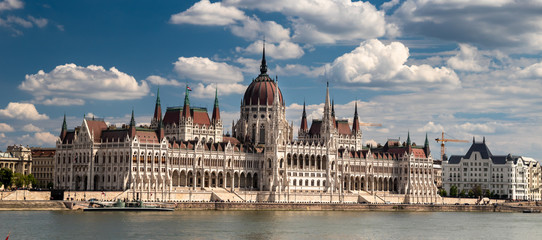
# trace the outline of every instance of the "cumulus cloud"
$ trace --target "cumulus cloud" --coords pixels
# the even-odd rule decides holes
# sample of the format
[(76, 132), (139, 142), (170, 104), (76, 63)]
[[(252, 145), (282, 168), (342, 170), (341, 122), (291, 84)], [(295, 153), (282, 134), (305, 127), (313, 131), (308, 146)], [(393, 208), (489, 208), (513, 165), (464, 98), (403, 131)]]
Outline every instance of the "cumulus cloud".
[(241, 37), (248, 40), (261, 40), (265, 36), (267, 42), (276, 43), (288, 40), (290, 40), (290, 28), (285, 28), (281, 25), (273, 21), (262, 21), (256, 17), (246, 17), (237, 25), (232, 25), (231, 30), (234, 35)]
[(4, 123), (0, 123), (0, 132), (13, 132), (14, 130), (15, 129), (8, 124)]
[(26, 134), (17, 138), (18, 142), (25, 143), (26, 145), (35, 146), (53, 146), (55, 143), (58, 137), (54, 135), (49, 132), (37, 132), (32, 135), (28, 134)]
[(277, 65), (274, 71), (278, 74), (282, 76), (290, 76), (303, 75), (311, 77), (316, 77), (324, 74), (325, 72), (325, 67), (312, 67), (299, 64), (287, 64), (283, 66)]
[(40, 132), (42, 131), (39, 127), (35, 126), (32, 124), (27, 124), (22, 127), (22, 129), (23, 131), (28, 132)]
[(241, 70), (237, 67), (221, 62), (215, 62), (207, 58), (201, 57), (179, 57), (177, 61), (174, 64), (174, 69), (182, 79), (189, 79), (205, 83), (232, 83), (241, 82), (243, 78)]
[[(99, 100), (119, 100), (138, 99), (148, 94), (149, 88), (145, 81), (137, 82), (135, 78), (112, 67), (108, 70), (101, 66), (91, 65), (84, 67), (72, 63), (70, 64), (60, 65), (54, 68), (51, 72), (47, 73), (42, 70), (35, 74), (26, 75), (24, 81), (19, 85), (19, 89), (29, 92), (38, 100), (53, 96), (58, 99), (59, 98), (98, 99)], [(51, 100), (51, 103), (55, 102)]]
[(176, 80), (172, 79), (167, 79), (159, 76), (153, 75), (146, 77), (146, 81), (147, 81), (155, 85), (166, 86), (182, 86), (183, 84)]
[[(266, 53), (266, 57), (277, 59), (294, 59), (302, 57), (304, 53), (303, 49), (297, 44), (285, 40), (280, 42), (280, 43), (276, 45), (271, 43), (266, 44), (265, 49)], [(262, 52), (263, 41), (256, 41), (248, 46), (248, 47), (244, 49), (238, 47), (236, 50), (239, 52), (245, 52), (253, 54), (261, 54)]]
[(418, 132), (433, 132), (431, 133), (441, 132), (445, 129), (444, 128), (441, 124), (435, 124), (435, 123), (431, 121), (429, 122), (421, 128), (418, 128)]
[(464, 43), (468, 43), (487, 48), (497, 48), (502, 49), (506, 48), (513, 51), (524, 51), (542, 50), (541, 40), (542, 36), (542, 26), (538, 23), (542, 22), (542, 16), (540, 12), (542, 8), (542, 4), (536, 1), (514, 1), (510, 0), (490, 1), (465, 1), (461, 0), (445, 1), (407, 0), (396, 10), (392, 17), (393, 21), (400, 25), (404, 33), (416, 34)]
[(49, 106), (67, 106), (78, 105), (80, 106), (85, 104), (85, 101), (81, 99), (73, 98), (60, 98), (54, 97), (50, 99), (45, 99), (37, 101), (32, 101), (36, 104), (41, 104)]
[(22, 1), (18, 0), (2, 0), (4, 1), (0, 1), (0, 11), (19, 9), (20, 9), (24, 7), (24, 3)]
[(382, 89), (415, 89), (420, 87), (427, 88), (432, 88), (451, 89), (459, 87), (460, 83), (459, 79), (454, 71), (445, 67), (434, 67), (427, 65), (415, 65), (407, 66), (405, 64), (409, 56), (409, 49), (400, 42), (393, 42), (387, 45), (384, 44), (378, 40), (372, 39), (361, 43), (356, 49), (337, 58), (332, 63), (327, 65), (329, 70), (326, 77), (332, 80), (352, 85)]
[(241, 84), (235, 83), (227, 83), (211, 84), (205, 85), (199, 82), (196, 86), (192, 87), (193, 93), (192, 91), (192, 96), (199, 98), (215, 98), (215, 91), (218, 87), (218, 92), (219, 96), (224, 96), (232, 94), (241, 94), (245, 92), (247, 86)]
[(241, 20), (245, 18), (244, 13), (240, 10), (234, 7), (228, 6), (223, 6), (221, 2), (212, 3), (208, 0), (201, 0), (185, 11), (172, 15), (169, 21), (174, 24), (184, 24), (205, 25), (209, 25), (222, 26), (232, 24), (236, 22), (237, 20)]
[(10, 102), (6, 108), (4, 109), (0, 109), (0, 117), (4, 117), (8, 118), (24, 120), (42, 120), (50, 118), (45, 114), (39, 114), (37, 110), (33, 104), (28, 103)]
[(350, 42), (365, 39), (397, 34), (397, 28), (392, 24), (387, 23), (385, 17), (385, 13), (376, 9), (371, 3), (359, 1), (353, 2), (349, 0), (299, 0), (294, 2), (287, 0), (266, 1), (252, 0), (225, 0), (225, 5), (235, 6), (239, 8), (256, 9), (266, 12), (277, 12), (286, 16), (294, 28), (293, 39), (298, 42), (315, 43), (334, 43), (340, 41), (345, 41)]
[(458, 53), (454, 56), (448, 59), (447, 64), (452, 68), (461, 71), (467, 71), (478, 72), (487, 71), (489, 67), (490, 59), (484, 56), (480, 53), (476, 47), (471, 46), (467, 44), (459, 44), (460, 49)]

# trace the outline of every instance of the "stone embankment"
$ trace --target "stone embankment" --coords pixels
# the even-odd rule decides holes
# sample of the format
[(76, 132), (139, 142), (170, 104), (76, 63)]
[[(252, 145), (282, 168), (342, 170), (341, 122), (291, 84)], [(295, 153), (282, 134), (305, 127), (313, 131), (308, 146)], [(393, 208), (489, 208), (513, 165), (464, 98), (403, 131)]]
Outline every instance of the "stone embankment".
[(175, 204), (176, 210), (246, 210), (301, 211), (371, 211), (394, 212), (521, 212), (525, 209), (529, 209), (542, 210), (542, 207), (536, 207), (500, 205), (442, 205), (420, 204), (338, 204), (328, 203), (324, 204), (314, 203), (243, 203), (221, 202), (184, 202)]
[(0, 202), (0, 211), (7, 210), (26, 210), (24, 211), (32, 210), (44, 210), (48, 211), (53, 210), (70, 210), (66, 206), (62, 201), (53, 201), (45, 200), (41, 201), (27, 200), (4, 200)]

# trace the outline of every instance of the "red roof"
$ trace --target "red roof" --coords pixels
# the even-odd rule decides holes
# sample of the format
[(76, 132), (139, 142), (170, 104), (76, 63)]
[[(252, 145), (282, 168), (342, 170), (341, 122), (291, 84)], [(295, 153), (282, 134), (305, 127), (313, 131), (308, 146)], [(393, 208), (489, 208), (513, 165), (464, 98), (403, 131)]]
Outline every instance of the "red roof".
[(310, 127), (309, 134), (312, 135), (319, 135), (321, 130), (322, 121), (320, 120), (313, 120), (312, 124), (311, 125), (311, 129)]
[(142, 130), (136, 130), (136, 135), (141, 143), (159, 143), (159, 137), (156, 132), (157, 131), (152, 130), (152, 131), (145, 130), (141, 131)]
[(89, 129), (89, 133), (94, 135), (94, 142), (100, 142), (102, 131), (107, 129), (107, 124), (102, 120), (93, 120), (87, 119), (86, 121)]
[(201, 126), (203, 125), (210, 126), (210, 119), (206, 109), (201, 109), (197, 108), (199, 109), (191, 109), (191, 115), (193, 118), (193, 123)]
[(349, 125), (347, 120), (338, 120), (337, 122), (337, 126), (339, 134), (344, 135), (352, 135), (352, 133)]
[[(275, 92), (277, 88), (276, 83), (266, 74), (262, 74), (252, 82), (248, 87), (245, 92), (243, 100), (243, 105), (272, 105), (274, 100)], [(284, 103), (281, 91), (278, 89), (279, 92), (280, 104), (284, 106)]]
[[(191, 115), (193, 119), (193, 123), (201, 126), (203, 125), (208, 126), (212, 125), (208, 114), (206, 108), (199, 108), (193, 107), (195, 108), (190, 108)], [(168, 108), (165, 114), (163, 121), (165, 125), (178, 124), (179, 124), (181, 117), (181, 116), (183, 109), (182, 107), (175, 107), (173, 108)]]
[(55, 152), (55, 149), (32, 149), (32, 156), (33, 158), (38, 157), (50, 157), (54, 156)]

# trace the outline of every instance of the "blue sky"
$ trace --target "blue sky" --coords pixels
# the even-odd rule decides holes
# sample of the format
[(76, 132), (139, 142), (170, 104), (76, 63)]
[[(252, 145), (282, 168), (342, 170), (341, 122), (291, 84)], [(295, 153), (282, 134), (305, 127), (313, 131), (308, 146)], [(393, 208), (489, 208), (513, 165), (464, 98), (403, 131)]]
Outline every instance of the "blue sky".
[[(382, 127), (365, 127), (363, 141), (383, 143), (389, 138), (405, 139), (409, 130), (414, 142), (423, 143), (425, 133), (429, 135), (434, 157), (439, 158), (439, 146), (434, 140), (444, 131), (452, 138), (471, 140), (473, 136), (480, 140), (483, 136), (494, 154), (516, 154), (542, 159), (542, 93), (542, 24), (542, 2), (533, 0), (521, 1), (503, 0), (466, 1), (462, 0), (432, 1), (413, 0), (401, 1), (299, 0), (147, 1), (47, 1), (0, 0), (0, 150), (11, 144), (38, 146), (53, 146), (66, 113), (69, 129), (80, 125), (83, 115), (101, 117), (108, 123), (120, 125), (129, 122), (129, 114), (134, 108), (138, 124), (150, 123), (158, 87), (163, 107), (182, 105), (185, 83), (191, 87), (191, 105), (213, 108), (214, 91), (217, 86), (225, 127), (230, 131), (232, 120), (238, 120), (240, 100), (250, 81), (258, 75), (262, 41), (265, 35), (269, 73), (277, 77), (287, 105), (287, 118), (298, 128), (303, 101), (307, 101), (308, 119), (322, 116), (326, 80), (330, 84), (338, 118), (353, 118), (355, 100), (358, 104), (361, 121), (381, 123)], [(465, 154), (470, 144), (449, 143), (447, 154)]]

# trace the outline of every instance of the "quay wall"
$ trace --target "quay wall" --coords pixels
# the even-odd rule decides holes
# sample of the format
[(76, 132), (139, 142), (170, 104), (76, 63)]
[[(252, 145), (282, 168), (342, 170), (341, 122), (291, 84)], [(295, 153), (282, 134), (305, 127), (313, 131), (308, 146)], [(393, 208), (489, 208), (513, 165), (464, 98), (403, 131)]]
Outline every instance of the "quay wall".
[(44, 210), (48, 211), (55, 210), (70, 210), (66, 206), (62, 201), (34, 201), (26, 200), (28, 201), (10, 200), (0, 201), (0, 211), (9, 210), (23, 210), (27, 211), (30, 210)]

